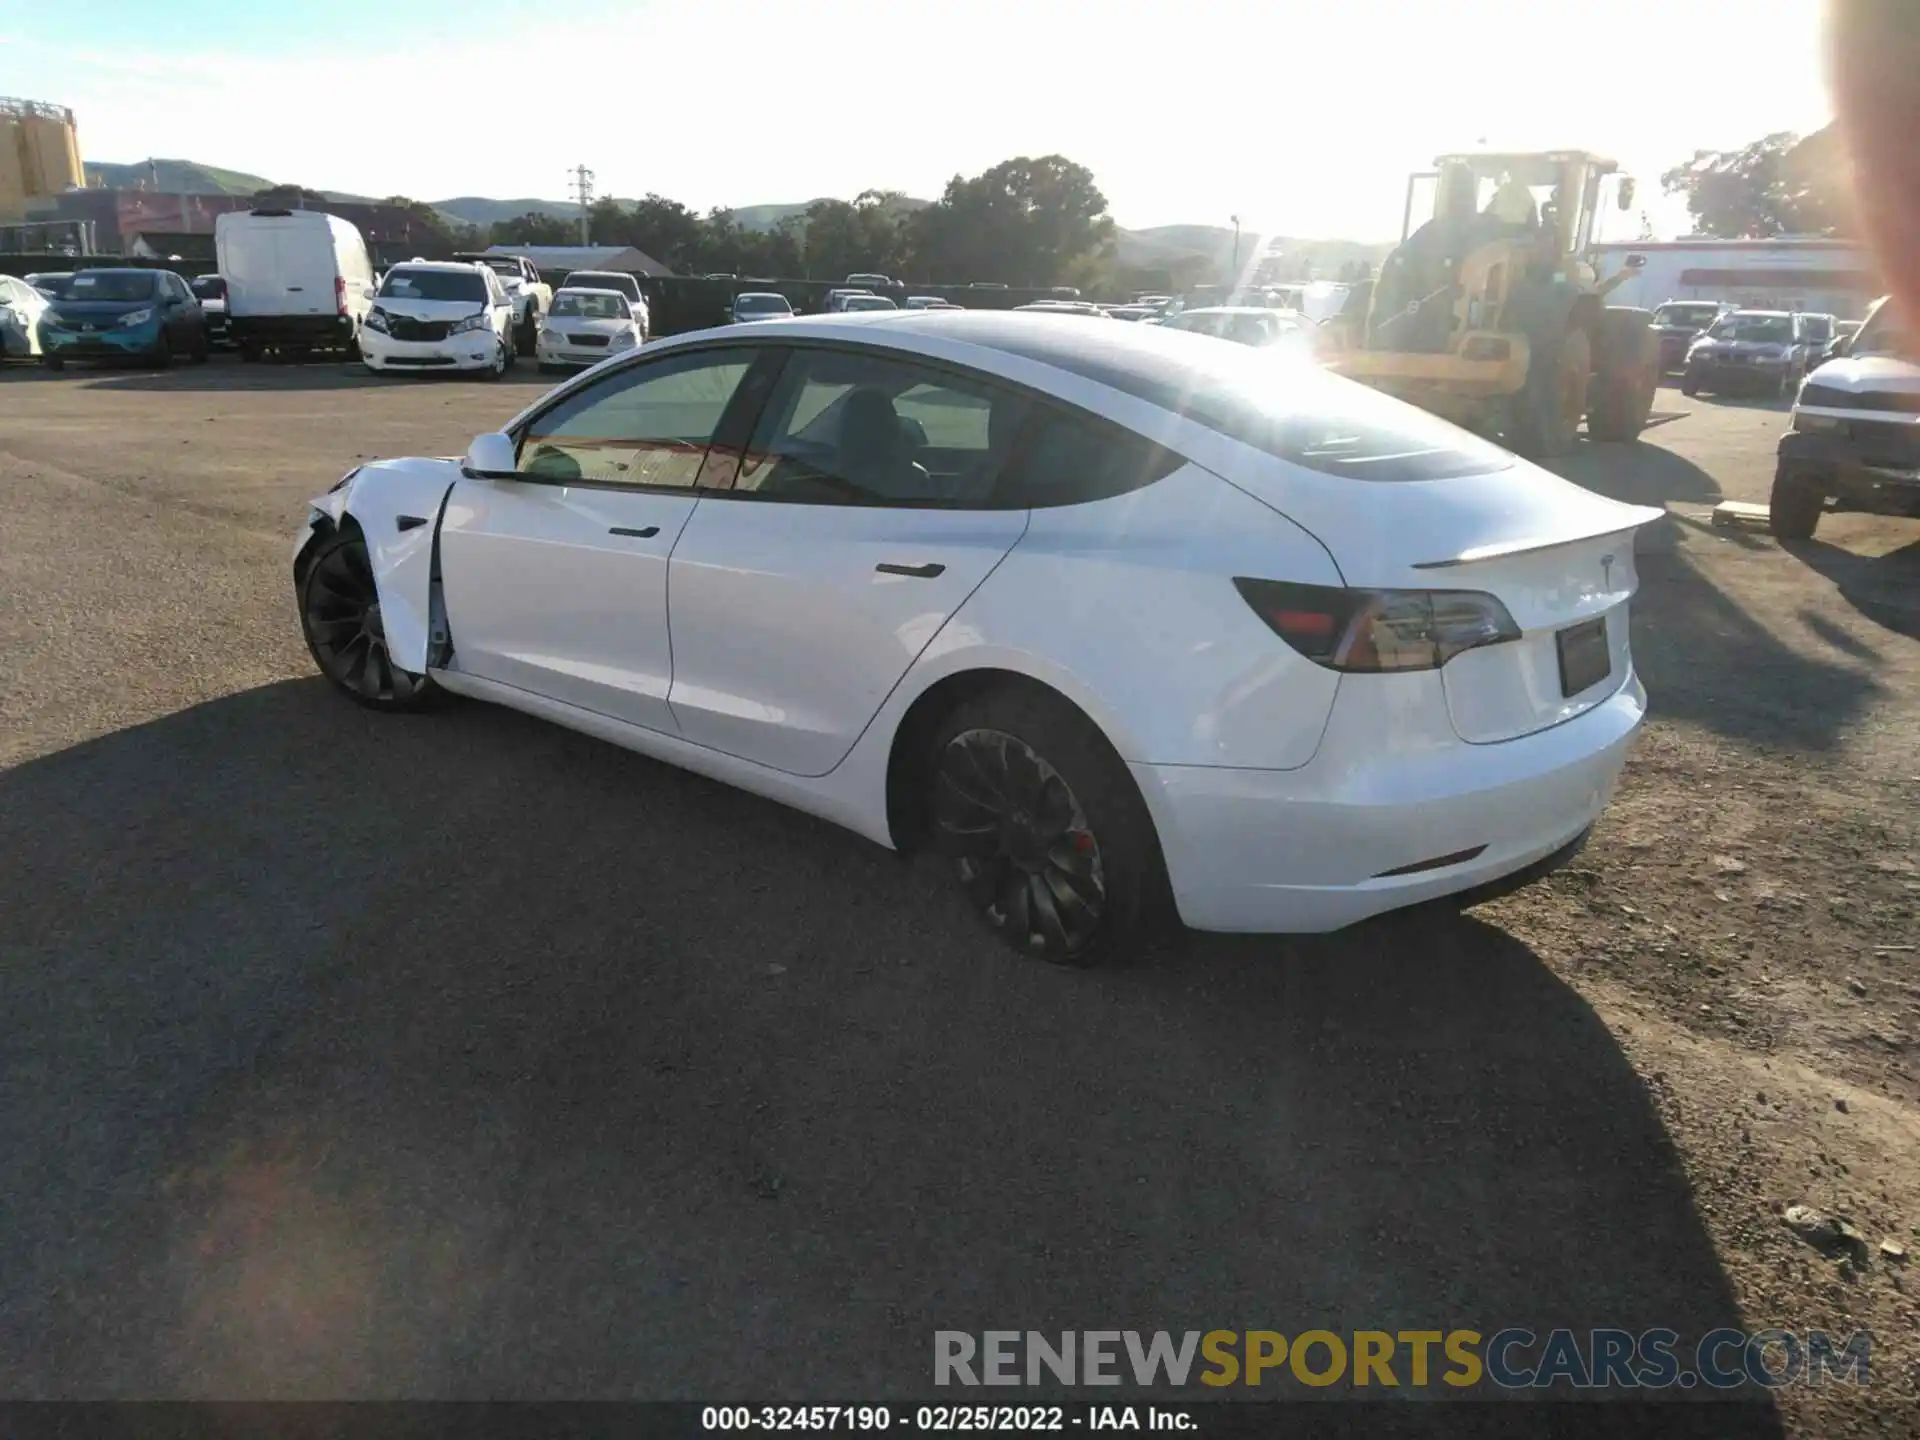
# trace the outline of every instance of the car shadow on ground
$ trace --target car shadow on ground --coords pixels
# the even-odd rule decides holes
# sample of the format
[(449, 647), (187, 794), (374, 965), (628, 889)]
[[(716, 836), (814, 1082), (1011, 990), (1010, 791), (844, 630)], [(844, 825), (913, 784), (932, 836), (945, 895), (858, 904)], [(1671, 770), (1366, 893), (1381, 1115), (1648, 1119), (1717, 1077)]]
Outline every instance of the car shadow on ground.
[(1310, 941), (1198, 936), (1117, 971), (1075, 972), (1010, 957), (977, 929), (939, 873), (756, 798), (504, 711), (466, 704), (418, 719), (368, 716), (312, 680), (275, 683), (75, 746), (0, 774), (0, 1066), (7, 1227), (0, 1228), (0, 1390), (7, 1394), (609, 1397), (929, 1394), (935, 1329), (1376, 1329), (1670, 1327), (1690, 1336), (1742, 1322), (1647, 1090), (1604, 1024), (1520, 942), (1483, 922), (1412, 917)]
[(1781, 542), (1783, 549), (1835, 584), (1841, 596), (1860, 614), (1885, 629), (1911, 639), (1920, 639), (1920, 541), (1912, 542), (1895, 551), (1880, 555), (1862, 555), (1816, 539)]
[[(1736, 529), (1715, 529), (1707, 517), (1670, 509), (1636, 535), (1635, 556), (1640, 583), (1631, 610), (1633, 659), (1649, 691), (1652, 714), (1686, 720), (1743, 743), (1817, 751), (1832, 749), (1882, 691), (1881, 684), (1855, 666), (1794, 650), (1711, 577), (1704, 564), (1706, 547), (1726, 545), (1752, 551), (1770, 549), (1771, 539)], [(1633, 504), (1712, 507), (1723, 497), (1718, 483), (1702, 467), (1656, 444), (1583, 446), (1552, 464), (1556, 472), (1596, 492)]]
[(1712, 506), (1724, 498), (1718, 481), (1701, 466), (1655, 443), (1641, 442), (1629, 444), (1584, 443), (1565, 455), (1546, 462), (1552, 471), (1589, 489), (1626, 503), (1659, 506), (1671, 501)]

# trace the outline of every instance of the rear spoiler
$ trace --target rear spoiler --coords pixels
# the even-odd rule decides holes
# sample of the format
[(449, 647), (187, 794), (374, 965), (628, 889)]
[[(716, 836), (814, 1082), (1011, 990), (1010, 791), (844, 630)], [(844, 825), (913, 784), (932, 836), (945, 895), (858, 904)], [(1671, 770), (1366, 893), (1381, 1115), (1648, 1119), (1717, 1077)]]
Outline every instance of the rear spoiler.
[(1469, 549), (1451, 557), (1414, 563), (1411, 568), (1419, 570), (1443, 569), (1568, 546), (1612, 535), (1629, 533), (1665, 515), (1665, 509), (1640, 506), (1626, 507), (1632, 518), (1623, 523), (1613, 523), (1568, 535), (1560, 535), (1547, 539), (1529, 537)]

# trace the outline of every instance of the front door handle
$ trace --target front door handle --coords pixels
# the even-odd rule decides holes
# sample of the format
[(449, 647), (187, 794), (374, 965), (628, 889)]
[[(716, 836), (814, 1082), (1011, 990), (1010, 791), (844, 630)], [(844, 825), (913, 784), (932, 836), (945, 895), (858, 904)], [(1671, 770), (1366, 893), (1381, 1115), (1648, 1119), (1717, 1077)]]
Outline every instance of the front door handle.
[(917, 566), (912, 566), (890, 563), (881, 563), (876, 566), (877, 573), (891, 574), (917, 578), (934, 578), (944, 573), (945, 568), (943, 564), (931, 562)]
[(610, 527), (610, 534), (638, 538), (651, 538), (659, 533), (659, 527), (655, 525), (641, 528), (617, 527)]

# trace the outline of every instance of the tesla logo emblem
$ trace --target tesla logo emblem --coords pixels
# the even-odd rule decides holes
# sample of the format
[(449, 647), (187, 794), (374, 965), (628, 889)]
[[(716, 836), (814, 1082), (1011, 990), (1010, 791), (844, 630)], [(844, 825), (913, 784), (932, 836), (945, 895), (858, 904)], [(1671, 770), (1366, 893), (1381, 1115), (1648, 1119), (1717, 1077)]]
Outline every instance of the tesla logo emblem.
[(1611, 589), (1611, 576), (1615, 557), (1611, 553), (1601, 556), (1601, 565), (1603, 573), (1603, 585)]

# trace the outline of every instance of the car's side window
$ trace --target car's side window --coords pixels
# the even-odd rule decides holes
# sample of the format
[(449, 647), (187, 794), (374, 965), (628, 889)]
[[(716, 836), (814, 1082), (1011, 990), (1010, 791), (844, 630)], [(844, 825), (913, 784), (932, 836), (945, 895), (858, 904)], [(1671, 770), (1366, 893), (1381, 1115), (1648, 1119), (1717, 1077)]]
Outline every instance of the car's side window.
[(1043, 508), (1109, 499), (1150, 485), (1177, 470), (1186, 462), (1180, 457), (1112, 423), (1088, 415), (1050, 406), (1038, 406), (999, 482), (997, 501), (1003, 506), (1023, 508)]
[(533, 417), (520, 436), (517, 469), (530, 477), (564, 483), (689, 488), (695, 484), (704, 456), (732, 396), (751, 365), (756, 351), (732, 347), (670, 356), (610, 375)]
[(889, 356), (797, 347), (789, 355), (764, 409), (733, 483), (733, 493), (796, 503), (960, 507), (992, 505), (995, 485), (1029, 405), (1019, 394), (964, 376)]

